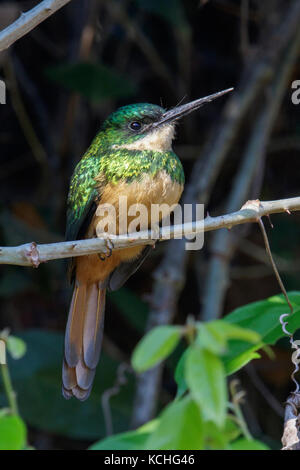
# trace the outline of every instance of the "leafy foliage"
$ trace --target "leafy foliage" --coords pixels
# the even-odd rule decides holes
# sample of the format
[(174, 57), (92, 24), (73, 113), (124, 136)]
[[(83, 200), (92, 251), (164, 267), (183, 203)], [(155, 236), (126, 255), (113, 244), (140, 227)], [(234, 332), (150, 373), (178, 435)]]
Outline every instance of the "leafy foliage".
[[(258, 350), (268, 344), (273, 344), (283, 336), (278, 317), (287, 311), (287, 305), (282, 295), (277, 295), (261, 301), (249, 304), (237, 309), (223, 319), (205, 323), (196, 323), (185, 328), (173, 326), (158, 327), (149, 332), (138, 345), (133, 354), (132, 363), (138, 372), (152, 367), (171, 353), (179, 342), (180, 338), (186, 336), (190, 343), (179, 360), (175, 373), (175, 378), (178, 388), (176, 399), (164, 409), (156, 420), (134, 431), (113, 436), (95, 444), (92, 449), (138, 449), (199, 449), (264, 450), (268, 448), (265, 444), (246, 435), (242, 438), (243, 430), (240, 421), (240, 413), (235, 416), (235, 410), (228, 406), (226, 376), (239, 369), (254, 358), (259, 357)], [(290, 292), (289, 296), (295, 311), (289, 322), (290, 331), (296, 331), (300, 318), (300, 292)]]
[(149, 332), (138, 345), (135, 350), (132, 359), (132, 363), (135, 369), (139, 372), (149, 369), (168, 356), (176, 347), (181, 337), (181, 328), (174, 326), (162, 326), (154, 329)]
[(25, 355), (26, 351), (26, 343), (21, 339), (12, 335), (9, 335), (6, 341), (6, 344), (8, 352), (9, 352), (13, 359), (20, 359)]
[[(11, 386), (9, 372), (6, 364), (0, 364), (3, 380), (3, 386), (5, 384), (5, 388), (7, 395), (8, 402), (11, 404), (11, 408), (6, 408), (0, 409), (0, 450), (21, 450), (26, 448), (27, 432), (25, 423), (17, 413), (17, 406), (12, 402), (15, 401), (14, 392)], [(8, 329), (0, 332), (0, 337), (5, 343), (8, 351), (13, 359), (19, 359), (24, 356), (26, 349), (26, 345), (20, 338), (9, 335)]]
[[(238, 419), (228, 407), (226, 377), (258, 355), (257, 350), (268, 344), (274, 344), (283, 334), (278, 322), (280, 314), (287, 311), (285, 300), (280, 294), (261, 301), (246, 305), (237, 309), (223, 319), (205, 323), (189, 324), (185, 327), (179, 326), (162, 326), (152, 329), (138, 344), (132, 356), (132, 364), (138, 372), (149, 369), (169, 356), (182, 338), (188, 339), (189, 344), (180, 358), (175, 371), (175, 378), (178, 388), (176, 399), (162, 411), (157, 419), (134, 431), (120, 433), (95, 443), (90, 449), (184, 449), (267, 449), (266, 445), (248, 436), (241, 437), (242, 431)], [(60, 384), (62, 345), (62, 336), (57, 333), (31, 329), (17, 337), (8, 335), (6, 342), (9, 353), (17, 362), (9, 361), (14, 386), (17, 392), (20, 411), (27, 423), (38, 428), (81, 439), (92, 439), (104, 435), (104, 422), (99, 409), (100, 395), (114, 383), (117, 364), (103, 353), (95, 388), (89, 401), (82, 403), (71, 400), (65, 403), (60, 393)], [(0, 414), (0, 449), (23, 449), (26, 444), (26, 428), (21, 417), (9, 414), (4, 408)], [(132, 396), (132, 379), (111, 402), (112, 415), (115, 428), (119, 432), (127, 428), (130, 414), (130, 395)], [(290, 292), (289, 296), (295, 311), (289, 322), (290, 331), (295, 331), (300, 319), (300, 292)], [(0, 400), (4, 407), (7, 400), (2, 392)], [(101, 374), (102, 367), (106, 374)]]
[(211, 420), (221, 427), (224, 423), (226, 414), (226, 408), (227, 394), (224, 368), (221, 359), (216, 355), (207, 349), (195, 346), (191, 348), (186, 360), (185, 369), (185, 376), (187, 385), (192, 395), (202, 411), (206, 421)]
[(23, 421), (19, 416), (6, 414), (2, 413), (0, 416), (0, 450), (21, 450), (25, 448), (26, 442), (26, 427)]
[(90, 447), (90, 450), (142, 450), (146, 448), (146, 444), (148, 439), (153, 431), (157, 428), (158, 424), (158, 420), (154, 420), (145, 424), (135, 431), (124, 432), (124, 433), (111, 436), (101, 441), (97, 442)]
[(241, 438), (229, 445), (228, 449), (231, 450), (269, 450), (269, 449), (266, 445), (259, 441), (258, 440)]
[[(249, 304), (236, 309), (225, 318), (228, 323), (256, 331), (261, 336), (261, 341), (253, 345), (236, 339), (229, 342), (229, 348), (224, 357), (224, 362), (227, 373), (231, 374), (253, 359), (258, 357), (256, 351), (266, 344), (274, 345), (283, 335), (279, 319), (280, 315), (289, 311), (285, 300), (282, 295), (276, 295), (267, 299)], [(289, 298), (294, 309), (294, 313), (289, 319), (289, 331), (294, 332), (299, 328), (300, 320), (300, 296), (299, 292), (289, 292)]]
[(197, 448), (203, 448), (204, 428), (203, 419), (199, 408), (194, 400), (189, 395), (179, 400), (176, 400), (169, 405), (162, 413), (160, 416), (159, 423), (157, 427), (147, 440), (146, 445), (146, 449), (164, 449), (187, 450), (191, 450)]

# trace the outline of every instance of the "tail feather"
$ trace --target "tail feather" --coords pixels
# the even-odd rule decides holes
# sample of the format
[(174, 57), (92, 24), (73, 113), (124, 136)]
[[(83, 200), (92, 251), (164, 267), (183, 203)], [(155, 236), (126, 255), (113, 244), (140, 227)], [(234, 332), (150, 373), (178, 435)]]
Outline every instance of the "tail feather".
[(91, 388), (88, 390), (84, 390), (79, 387), (77, 387), (73, 389), (73, 396), (79, 400), (81, 401), (85, 401), (89, 396), (91, 392)]
[(105, 301), (105, 287), (100, 283), (96, 283), (88, 285), (76, 281), (69, 313), (65, 338), (65, 352), (62, 375), (63, 383), (63, 396), (68, 399), (74, 396), (80, 400), (86, 400), (90, 394), (95, 374), (96, 368), (100, 355), (103, 330)]
[(86, 284), (80, 284), (76, 281), (73, 294), (66, 328), (65, 341), (65, 356), (67, 364), (71, 367), (75, 367), (81, 354), (82, 348), (82, 332), (83, 328), (85, 311), (86, 295)]
[(72, 390), (77, 385), (77, 381), (75, 368), (73, 368), (69, 367), (65, 359), (63, 361), (62, 378), (64, 387), (68, 390)]
[(92, 284), (89, 289), (89, 293), (87, 302), (83, 334), (83, 342), (84, 362), (89, 368), (94, 369), (97, 365), (99, 359), (102, 340), (103, 332), (103, 313), (105, 309), (105, 293), (103, 296), (103, 289), (96, 284)]
[(92, 386), (96, 370), (96, 368), (92, 369), (88, 368), (88, 373), (87, 371), (87, 367), (81, 358), (76, 367), (76, 373), (77, 383), (80, 388), (87, 390), (91, 388)]

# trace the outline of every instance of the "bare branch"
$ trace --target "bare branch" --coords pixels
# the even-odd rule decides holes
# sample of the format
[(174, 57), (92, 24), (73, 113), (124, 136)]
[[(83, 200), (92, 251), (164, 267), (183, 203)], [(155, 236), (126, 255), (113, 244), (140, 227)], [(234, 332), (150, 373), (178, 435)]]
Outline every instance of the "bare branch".
[[(250, 201), (243, 205), (239, 211), (216, 217), (207, 217), (203, 220), (167, 227), (161, 227), (155, 236), (155, 239), (164, 240), (181, 236), (183, 234), (186, 236), (194, 234), (216, 230), (222, 228), (226, 228), (230, 229), (234, 226), (251, 222), (256, 222), (259, 218), (273, 213), (288, 212), (300, 210), (300, 197), (285, 199), (274, 201), (268, 201), (262, 202), (258, 200)], [(89, 239), (38, 245), (34, 242), (14, 247), (0, 247), (0, 264), (5, 264), (38, 267), (40, 263), (52, 260), (106, 252), (108, 241), (105, 237)], [(109, 239), (113, 241), (114, 249), (122, 249), (134, 246), (152, 244), (154, 243), (153, 233), (150, 231), (143, 231), (124, 235), (115, 236), (110, 234)]]
[(22, 13), (16, 21), (0, 32), (0, 52), (6, 49), (9, 47), (19, 39), (25, 35), (58, 10), (72, 0), (44, 0), (32, 9), (25, 13)]

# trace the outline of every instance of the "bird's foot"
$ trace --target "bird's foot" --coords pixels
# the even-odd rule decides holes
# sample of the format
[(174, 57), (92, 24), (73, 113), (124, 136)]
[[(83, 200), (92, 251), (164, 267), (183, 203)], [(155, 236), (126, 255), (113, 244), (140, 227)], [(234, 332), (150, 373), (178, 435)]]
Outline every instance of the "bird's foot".
[(112, 255), (112, 251), (114, 247), (114, 244), (110, 238), (106, 237), (105, 236), (105, 241), (106, 251), (102, 253), (99, 253), (98, 255), (101, 261), (104, 261)]

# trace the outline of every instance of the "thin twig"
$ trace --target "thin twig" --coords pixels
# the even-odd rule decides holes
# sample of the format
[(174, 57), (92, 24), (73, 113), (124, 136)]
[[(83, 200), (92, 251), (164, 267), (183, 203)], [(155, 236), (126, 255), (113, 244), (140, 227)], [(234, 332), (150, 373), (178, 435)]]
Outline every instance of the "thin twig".
[(229, 387), (232, 398), (232, 402), (231, 405), (232, 409), (234, 412), (239, 424), (243, 434), (246, 439), (251, 440), (252, 438), (246, 422), (244, 418), (243, 414), (241, 410), (241, 405), (245, 396), (245, 392), (242, 390), (238, 391), (239, 382), (236, 378), (229, 383)]
[(293, 334), (287, 330), (288, 323), (287, 319), (293, 312), (293, 307), (290, 301), (273, 258), (272, 255), (268, 239), (264, 225), (261, 219), (258, 219), (258, 223), (262, 232), (266, 250), (268, 256), (279, 285), (289, 307), (291, 313), (285, 313), (280, 316), (280, 322), (282, 327), (282, 331), (289, 337), (291, 346), (295, 351), (292, 356), (292, 362), (294, 366), (294, 369), (291, 375), (291, 378), (296, 386), (295, 391), (291, 394), (286, 403), (284, 431), (282, 439), (283, 446), (283, 450), (299, 450), (300, 446), (299, 435), (300, 437), (299, 420), (300, 399), (299, 384), (294, 376), (299, 370), (299, 355), (300, 349), (297, 341), (294, 341)]
[(6, 49), (37, 26), (42, 22), (53, 14), (62, 7), (72, 0), (44, 0), (32, 9), (25, 13), (22, 13), (16, 21), (0, 32), (0, 52)]
[(112, 387), (104, 391), (102, 395), (102, 407), (104, 415), (106, 430), (106, 435), (108, 436), (113, 434), (113, 424), (111, 411), (110, 404), (110, 398), (116, 395), (120, 392), (122, 386), (126, 384), (128, 380), (126, 376), (126, 372), (132, 372), (132, 368), (127, 364), (123, 362), (118, 366), (117, 373), (116, 381)]
[(275, 275), (281, 290), (283, 294), (290, 309), (291, 315), (293, 312), (293, 308), (289, 300), (286, 290), (282, 281), (279, 273), (272, 255), (268, 239), (264, 225), (261, 219), (259, 218), (257, 222), (258, 222), (259, 225), (262, 232), (263, 237), (265, 245), (266, 251), (268, 255), (270, 261)]
[(261, 395), (262, 397), (279, 417), (282, 418), (284, 414), (284, 410), (282, 405), (275, 397), (264, 383), (257, 373), (252, 362), (246, 365), (245, 369), (255, 387)]
[(9, 370), (7, 364), (0, 364), (0, 368), (2, 377), (4, 390), (12, 413), (17, 415), (18, 413), (18, 409), (16, 397), (16, 394), (13, 388), (10, 376)]
[(291, 375), (291, 378), (294, 383), (296, 388), (294, 393), (299, 393), (300, 388), (298, 382), (295, 377), (299, 370), (299, 357), (300, 349), (297, 341), (294, 341), (293, 334), (288, 331), (287, 328), (288, 323), (287, 318), (294, 312), (293, 307), (289, 299), (285, 288), (273, 258), (264, 225), (261, 219), (257, 219), (262, 232), (266, 250), (279, 285), (282, 292), (285, 298), (290, 310), (290, 314), (286, 313), (282, 314), (279, 319), (282, 327), (282, 331), (288, 336), (290, 340), (291, 348), (296, 350), (292, 357), (292, 361), (294, 365), (294, 369)]

